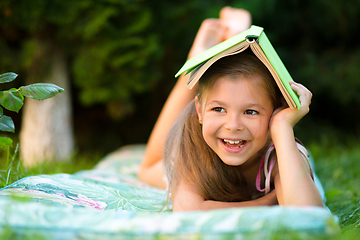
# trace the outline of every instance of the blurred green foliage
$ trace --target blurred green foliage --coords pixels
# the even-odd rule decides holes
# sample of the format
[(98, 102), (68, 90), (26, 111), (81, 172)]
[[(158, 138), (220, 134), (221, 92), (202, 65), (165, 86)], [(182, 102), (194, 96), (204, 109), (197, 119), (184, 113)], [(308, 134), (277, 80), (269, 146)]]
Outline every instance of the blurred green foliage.
[[(264, 27), (267, 34), (294, 79), (308, 87), (314, 94), (311, 112), (298, 126), (298, 135), (302, 140), (317, 137), (323, 132), (357, 134), (360, 129), (357, 121), (360, 117), (360, 99), (358, 95), (360, 88), (359, 76), (360, 72), (360, 36), (356, 32), (360, 28), (359, 13), (360, 2), (356, 0), (343, 1), (329, 0), (310, 1), (290, 0), (185, 0), (180, 2), (156, 0), (80, 0), (76, 1), (52, 0), (1, 0), (0, 5), (0, 72), (13, 71), (22, 75), (27, 66), (31, 66), (34, 46), (38, 39), (49, 41), (66, 53), (77, 104), (80, 108), (104, 106), (111, 119), (115, 119), (116, 126), (109, 124), (110, 131), (123, 139), (112, 141), (114, 145), (146, 141), (162, 105), (175, 81), (174, 75), (184, 62), (198, 28), (204, 18), (218, 17), (219, 10), (226, 5), (248, 9), (253, 15), (253, 24)], [(106, 113), (103, 111), (95, 111), (92, 116)]]

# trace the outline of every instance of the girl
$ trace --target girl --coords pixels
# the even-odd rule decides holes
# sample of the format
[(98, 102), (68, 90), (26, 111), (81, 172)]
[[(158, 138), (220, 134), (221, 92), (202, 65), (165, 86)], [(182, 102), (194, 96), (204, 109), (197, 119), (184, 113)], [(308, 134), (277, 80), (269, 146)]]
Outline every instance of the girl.
[[(266, 68), (249, 54), (242, 54), (232, 57), (237, 59), (225, 58), (209, 69), (199, 82), (200, 86), (199, 95), (190, 103), (169, 134), (164, 157), (174, 210), (191, 210), (243, 206), (273, 205), (277, 203), (285, 205), (322, 205), (321, 198), (311, 178), (311, 171), (306, 158), (302, 156), (298, 149), (302, 149), (295, 141), (292, 128), (307, 112), (311, 97), (311, 93), (301, 85), (293, 83), (292, 87), (299, 94), (302, 105), (301, 110), (284, 109), (280, 111), (283, 102), (280, 94)], [(163, 155), (165, 137), (180, 113), (196, 94), (196, 90), (188, 90), (185, 86), (186, 79), (181, 76), (169, 97), (150, 136), (144, 160), (140, 169), (139, 178), (152, 185), (162, 188), (166, 187), (163, 175)], [(249, 19), (249, 14), (244, 10), (224, 8), (220, 15), (220, 20), (212, 19), (204, 20), (189, 54), (189, 58), (226, 39), (229, 32), (236, 34), (241, 28), (231, 28), (230, 20), (238, 16), (243, 19)], [(238, 72), (241, 66), (235, 65), (230, 68), (224, 68), (234, 62), (251, 66)], [(251, 21), (241, 21), (249, 24), (243, 30), (249, 27)], [(262, 191), (265, 186), (266, 194)], [(222, 71), (228, 69), (230, 73)], [(275, 146), (276, 152), (272, 151)]]
[[(300, 84), (292, 83), (292, 87), (300, 97), (301, 105), (300, 110), (288, 108), (284, 109), (285, 103), (275, 82), (266, 67), (250, 52), (245, 52), (237, 55), (223, 58), (211, 66), (199, 80), (199, 93), (182, 114), (170, 132), (166, 142), (164, 155), (166, 172), (173, 203), (173, 211), (206, 209), (241, 206), (272, 205), (278, 203), (282, 205), (309, 205), (322, 206), (322, 200), (313, 181), (311, 168), (306, 155), (306, 151), (295, 139), (292, 128), (308, 111), (311, 98), (311, 93)], [(272, 194), (266, 194), (275, 188)]]

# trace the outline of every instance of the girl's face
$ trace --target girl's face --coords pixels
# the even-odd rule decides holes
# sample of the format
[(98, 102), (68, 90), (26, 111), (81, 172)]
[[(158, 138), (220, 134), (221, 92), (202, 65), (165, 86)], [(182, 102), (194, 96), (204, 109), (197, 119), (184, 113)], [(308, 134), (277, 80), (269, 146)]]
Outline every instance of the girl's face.
[(268, 141), (269, 137), (268, 130), (269, 122), (273, 112), (273, 107), (266, 90), (255, 80), (244, 78), (233, 80), (226, 77), (220, 77), (215, 83), (206, 96), (206, 100), (201, 103), (196, 98), (196, 106), (199, 117), (199, 121), (203, 124), (203, 136), (206, 142), (217, 154), (225, 164), (236, 166), (243, 165), (247, 162), (251, 164), (248, 160), (257, 157), (257, 153), (263, 148)]

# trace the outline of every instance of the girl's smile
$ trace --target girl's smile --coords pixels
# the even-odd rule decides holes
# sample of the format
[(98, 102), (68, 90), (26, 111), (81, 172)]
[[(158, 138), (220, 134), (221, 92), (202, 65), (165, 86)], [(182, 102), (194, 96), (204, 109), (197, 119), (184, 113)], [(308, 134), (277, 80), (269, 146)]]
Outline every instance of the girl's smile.
[(223, 139), (219, 139), (224, 145), (227, 151), (232, 152), (240, 152), (243, 147), (248, 143), (249, 143), (249, 141), (243, 140), (235, 140)]
[(217, 154), (225, 164), (237, 166), (239, 165), (252, 164), (248, 160), (257, 157), (257, 153), (268, 143), (269, 137), (268, 130), (269, 122), (273, 112), (273, 107), (265, 89), (259, 84), (257, 78), (251, 79), (244, 78), (238, 79), (232, 79), (225, 77), (221, 77), (214, 85), (209, 93), (201, 104), (197, 99), (196, 104), (200, 122), (203, 124), (203, 136), (206, 142)]

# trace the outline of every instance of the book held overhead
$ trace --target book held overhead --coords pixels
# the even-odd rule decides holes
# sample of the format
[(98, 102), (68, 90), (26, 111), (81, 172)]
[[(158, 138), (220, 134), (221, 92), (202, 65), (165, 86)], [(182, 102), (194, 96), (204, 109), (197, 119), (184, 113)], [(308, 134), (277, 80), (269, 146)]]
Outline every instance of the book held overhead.
[(186, 86), (191, 89), (198, 81), (206, 70), (214, 63), (218, 60), (224, 57), (241, 53), (250, 47), (255, 56), (265, 65), (271, 74), (290, 108), (300, 108), (300, 102), (296, 93), (292, 90), (289, 82), (293, 80), (283, 63), (264, 32), (263, 28), (253, 25), (247, 30), (225, 41), (220, 43), (200, 54), (188, 60), (174, 77), (177, 77), (183, 73), (190, 74)]

